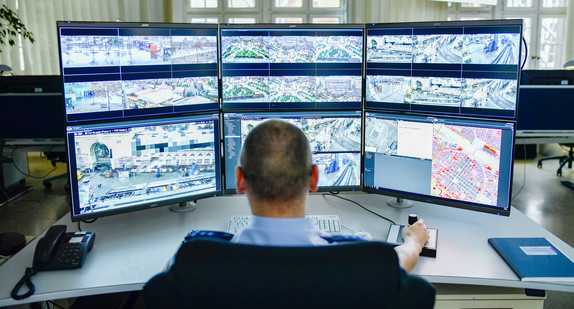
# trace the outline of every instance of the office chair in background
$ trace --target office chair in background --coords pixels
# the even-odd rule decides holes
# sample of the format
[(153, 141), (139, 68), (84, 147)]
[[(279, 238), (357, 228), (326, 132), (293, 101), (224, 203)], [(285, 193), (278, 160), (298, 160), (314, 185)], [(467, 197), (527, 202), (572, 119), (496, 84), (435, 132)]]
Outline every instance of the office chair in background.
[[(55, 168), (57, 163), (59, 162), (63, 163), (67, 163), (67, 159), (66, 152), (59, 151), (53, 152), (55, 151), (47, 151), (43, 153), (45, 155), (47, 160), (49, 160), (54, 168)], [(50, 189), (52, 186), (52, 181), (53, 181), (60, 178), (65, 178), (67, 177), (67, 173), (63, 173), (63, 174), (56, 175), (45, 179), (43, 180), (43, 184), (46, 189)], [(67, 183), (65, 187), (66, 191), (70, 190), (69, 189), (69, 183)]]
[(568, 154), (569, 155), (555, 156), (551, 156), (539, 159), (538, 162), (538, 168), (542, 168), (542, 162), (546, 160), (558, 159), (560, 163), (560, 165), (557, 171), (557, 176), (561, 177), (562, 175), (562, 168), (567, 164), (568, 164), (568, 168), (572, 168), (572, 164), (574, 161), (574, 143), (560, 143), (559, 145), (563, 147), (569, 147)]
[(435, 299), (435, 288), (421, 277), (407, 274), (399, 265), (397, 256), (392, 246), (379, 242), (366, 242), (314, 247), (273, 247), (236, 244), (218, 240), (197, 239), (183, 244), (177, 253), (174, 264), (170, 269), (151, 278), (144, 287), (143, 294), (149, 308), (334, 308), (433, 308)]

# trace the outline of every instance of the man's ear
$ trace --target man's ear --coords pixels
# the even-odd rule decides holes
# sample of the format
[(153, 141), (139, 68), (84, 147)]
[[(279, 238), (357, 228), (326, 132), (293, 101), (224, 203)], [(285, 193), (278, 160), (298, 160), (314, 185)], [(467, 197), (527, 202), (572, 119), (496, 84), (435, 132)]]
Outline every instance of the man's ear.
[(236, 168), (236, 190), (238, 194), (242, 194), (245, 190), (245, 180), (244, 175), (242, 170), (239, 166), (237, 167)]
[(309, 189), (314, 192), (315, 191), (317, 191), (318, 187), (319, 173), (318, 166), (315, 164), (313, 164), (311, 172)]

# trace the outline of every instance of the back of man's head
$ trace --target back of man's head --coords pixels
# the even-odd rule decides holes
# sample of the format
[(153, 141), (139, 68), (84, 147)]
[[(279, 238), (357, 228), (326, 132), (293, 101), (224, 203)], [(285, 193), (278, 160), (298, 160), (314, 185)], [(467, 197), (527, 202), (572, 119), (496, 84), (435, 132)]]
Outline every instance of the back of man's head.
[(308, 140), (302, 131), (292, 124), (281, 120), (267, 120), (256, 127), (248, 134), (241, 152), (239, 164), (244, 175), (246, 184), (252, 196), (256, 199), (270, 201), (288, 201), (298, 197), (309, 189), (312, 161)]

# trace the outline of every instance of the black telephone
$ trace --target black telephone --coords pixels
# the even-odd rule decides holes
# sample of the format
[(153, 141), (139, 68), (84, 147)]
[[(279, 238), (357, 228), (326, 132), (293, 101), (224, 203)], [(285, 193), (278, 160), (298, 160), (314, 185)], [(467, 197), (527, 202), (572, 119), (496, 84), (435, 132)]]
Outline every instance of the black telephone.
[[(54, 225), (46, 232), (45, 236), (38, 241), (34, 255), (33, 264), (33, 268), (27, 268), (24, 276), (17, 284), (14, 288), (11, 294), (12, 298), (19, 300), (33, 295), (35, 288), (31, 281), (31, 277), (39, 271), (71, 269), (82, 267), (84, 261), (87, 254), (93, 247), (95, 236), (95, 232), (74, 232), (66, 233), (66, 225)], [(27, 293), (20, 295), (16, 294), (25, 282), (29, 289)]]
[(33, 267), (37, 271), (50, 270), (57, 270), (79, 268), (82, 266), (86, 255), (93, 247), (95, 236), (94, 232), (74, 232), (66, 233), (66, 226), (62, 225), (55, 225), (50, 228), (42, 239), (38, 242), (34, 256)]

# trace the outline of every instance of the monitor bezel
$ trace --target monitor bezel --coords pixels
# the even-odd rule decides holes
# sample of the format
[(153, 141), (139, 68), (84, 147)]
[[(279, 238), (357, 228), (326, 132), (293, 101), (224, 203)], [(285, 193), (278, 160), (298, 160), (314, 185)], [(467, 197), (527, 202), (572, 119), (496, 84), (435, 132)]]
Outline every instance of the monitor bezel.
[[(219, 49), (220, 45), (219, 24), (208, 23), (202, 24), (158, 22), (151, 22), (147, 23), (141, 22), (121, 22), (99, 21), (65, 21), (59, 20), (57, 24), (58, 57), (59, 61), (59, 67), (61, 71), (61, 92), (65, 97), (65, 79), (63, 62), (62, 57), (62, 51), (60, 31), (61, 28), (67, 28), (88, 29), (92, 28), (143, 29), (181, 29), (214, 30), (216, 33), (216, 61), (220, 62), (220, 53)], [(62, 103), (64, 106), (66, 114), (65, 118), (68, 125), (73, 125), (90, 122), (127, 121), (133, 120), (144, 117), (153, 118), (159, 118), (167, 116), (176, 116), (193, 113), (207, 113), (220, 111), (221, 92), (219, 87), (221, 87), (220, 68), (220, 63), (215, 63), (217, 70), (215, 77), (218, 87), (217, 102), (201, 104), (201, 108), (182, 111), (134, 114), (135, 115), (124, 115), (125, 111), (129, 111), (131, 109), (121, 109), (122, 116), (109, 116), (103, 115), (90, 117), (90, 112), (81, 114), (82, 115), (87, 114), (87, 116), (78, 119), (70, 120), (69, 118), (65, 98)]]
[[(524, 28), (524, 24), (522, 19), (491, 19), (487, 20), (449, 21), (441, 21), (401, 22), (379, 23), (366, 23), (364, 36), (365, 40), (364, 47), (364, 53), (365, 57), (364, 62), (364, 80), (365, 84), (363, 88), (364, 94), (364, 100), (363, 105), (365, 109), (377, 110), (390, 112), (395, 111), (411, 113), (424, 113), (442, 115), (446, 117), (452, 116), (459, 117), (510, 120), (516, 121), (518, 116), (519, 100), (519, 87), (521, 83), (522, 73), (521, 75), (522, 68), (526, 60), (521, 58), (524, 40), (523, 36)], [(368, 31), (372, 29), (397, 28), (438, 28), (461, 27), (491, 27), (493, 26), (520, 26), (519, 51), (518, 53), (519, 57), (517, 66), (516, 89), (516, 99), (514, 111), (514, 116), (497, 115), (487, 112), (494, 109), (486, 109), (486, 114), (476, 113), (455, 113), (436, 110), (406, 110), (394, 108), (388, 108), (368, 106), (368, 102), (381, 103), (367, 100), (366, 86), (367, 80), (367, 53)]]
[(371, 193), (392, 197), (405, 199), (438, 205), (446, 206), (474, 211), (505, 216), (510, 216), (512, 197), (512, 188), (514, 165), (514, 157), (516, 138), (516, 121), (505, 119), (488, 119), (472, 117), (456, 117), (424, 113), (411, 113), (391, 111), (371, 110), (365, 110), (363, 116), (363, 132), (365, 131), (367, 113), (384, 114), (388, 115), (407, 116), (427, 117), (458, 120), (465, 120), (487, 122), (503, 125), (512, 124), (512, 143), (509, 147), (510, 154), (508, 194), (508, 201), (505, 209), (475, 203), (432, 196), (430, 194), (426, 195), (411, 192), (401, 191), (385, 188), (374, 188), (370, 187), (365, 184), (365, 175), (364, 171), (365, 167), (365, 138), (363, 133), (363, 142), (362, 177), (361, 181), (362, 185), (362, 192)]
[[(69, 134), (74, 134), (67, 131), (65, 139), (68, 158), (67, 172), (70, 185), (70, 214), (72, 222), (81, 221), (116, 215), (165, 206), (174, 205), (181, 203), (219, 196), (223, 195), (223, 186), (222, 167), (220, 163), (215, 172), (216, 187), (214, 191), (181, 197), (151, 202), (147, 202), (127, 207), (121, 207), (116, 209), (97, 212), (93, 212), (86, 214), (75, 214), (74, 204), (79, 199), (78, 192), (78, 187), (77, 170), (74, 151), (74, 145), (70, 145), (70, 141)], [(129, 126), (135, 124), (139, 126), (158, 125), (169, 123), (179, 123), (189, 121), (194, 121), (213, 120), (215, 132), (214, 135), (214, 150), (219, 157), (217, 162), (221, 163), (221, 142), (220, 135), (221, 124), (220, 113), (206, 113), (202, 114), (185, 115), (177, 117), (166, 117), (153, 119), (154, 124), (144, 124), (144, 119), (133, 120), (118, 122), (78, 124), (67, 127), (91, 127), (95, 125), (105, 125), (115, 127)]]

